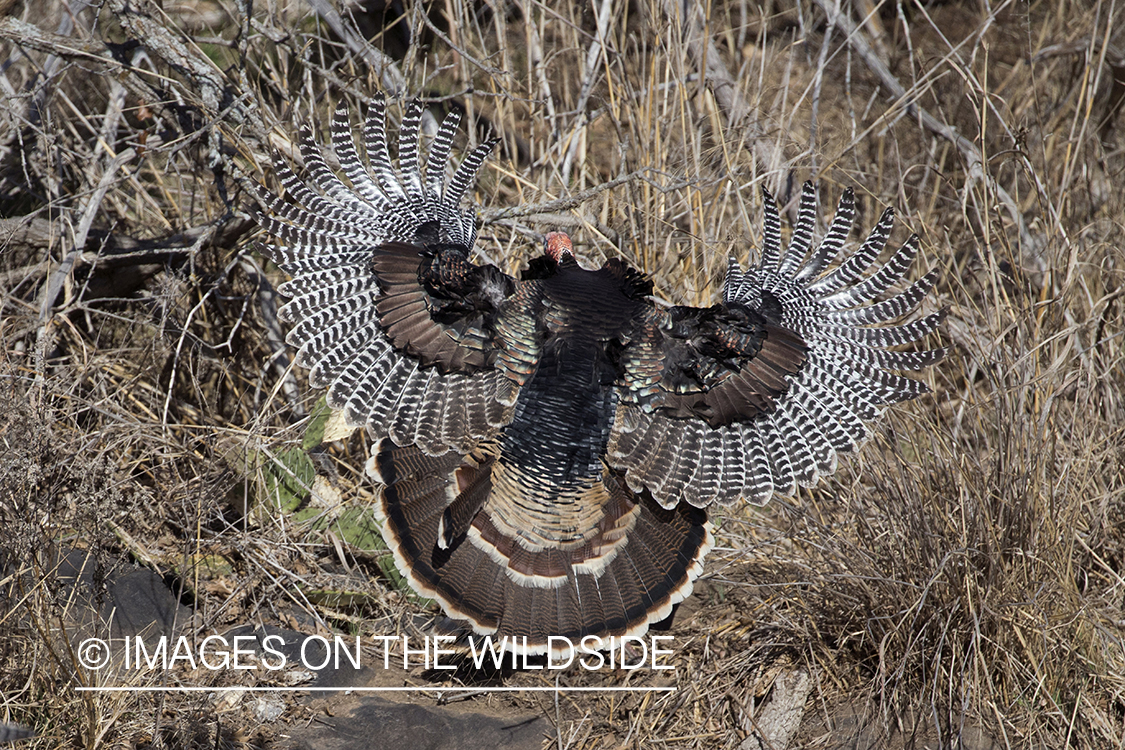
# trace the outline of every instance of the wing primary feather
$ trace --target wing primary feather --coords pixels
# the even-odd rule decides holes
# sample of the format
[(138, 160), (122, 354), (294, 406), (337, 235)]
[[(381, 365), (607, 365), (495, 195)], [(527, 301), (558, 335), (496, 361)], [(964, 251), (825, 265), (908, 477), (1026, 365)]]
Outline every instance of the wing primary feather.
[(372, 171), (383, 191), (392, 202), (407, 200), (406, 196), (395, 173), (390, 157), (387, 135), (386, 120), (386, 104), (384, 95), (379, 92), (370, 105), (364, 133), (367, 155)]
[(863, 307), (827, 312), (826, 317), (834, 322), (854, 326), (879, 324), (899, 318), (913, 312), (922, 301), (939, 278), (939, 271), (934, 269), (916, 282), (903, 292), (880, 302)]
[(781, 262), (782, 247), (780, 214), (774, 197), (763, 185), (762, 189), (763, 203), (763, 244), (759, 267), (768, 272), (776, 272)]
[(843, 249), (855, 217), (854, 192), (849, 186), (844, 192), (839, 202), (834, 218), (814, 255), (794, 277), (794, 283), (803, 286), (810, 279), (816, 278), (821, 272)]
[(429, 199), (439, 203), (443, 202), (442, 190), (445, 182), (446, 172), (453, 143), (461, 117), (460, 113), (456, 110), (452, 110), (443, 120), (430, 146), (427, 158), (426, 175), (426, 186)]
[(824, 301), (831, 300), (831, 295), (856, 281), (875, 260), (884, 249), (894, 223), (894, 208), (888, 207), (883, 213), (876, 226), (861, 245), (859, 249), (842, 262), (838, 267), (808, 287), (810, 292), (816, 294)]
[(798, 217), (792, 233), (787, 251), (778, 273), (783, 278), (791, 278), (800, 267), (811, 248), (812, 239), (816, 224), (816, 190), (811, 182), (806, 181), (803, 185), (798, 211)]
[(419, 156), (419, 147), (420, 129), (424, 108), (420, 100), (412, 100), (406, 109), (400, 124), (398, 158), (399, 172), (407, 197), (420, 202), (423, 198)]
[(909, 269), (917, 255), (919, 239), (917, 235), (912, 235), (883, 267), (859, 283), (824, 300), (827, 305), (834, 306), (842, 303), (848, 305), (861, 304), (870, 300), (887, 289), (902, 278)]
[(344, 173), (348, 178), (353, 189), (369, 203), (384, 211), (390, 208), (391, 204), (363, 164), (357, 151), (352, 133), (348, 109), (345, 103), (341, 102), (335, 111), (332, 123), (331, 134), (334, 151)]

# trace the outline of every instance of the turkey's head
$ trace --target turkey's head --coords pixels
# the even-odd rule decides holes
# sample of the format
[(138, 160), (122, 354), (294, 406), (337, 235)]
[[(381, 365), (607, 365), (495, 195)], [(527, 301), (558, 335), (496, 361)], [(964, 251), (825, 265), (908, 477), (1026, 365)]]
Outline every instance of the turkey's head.
[(566, 258), (574, 259), (573, 249), (571, 240), (565, 232), (556, 231), (547, 233), (544, 238), (545, 253), (549, 257), (556, 263), (560, 263)]

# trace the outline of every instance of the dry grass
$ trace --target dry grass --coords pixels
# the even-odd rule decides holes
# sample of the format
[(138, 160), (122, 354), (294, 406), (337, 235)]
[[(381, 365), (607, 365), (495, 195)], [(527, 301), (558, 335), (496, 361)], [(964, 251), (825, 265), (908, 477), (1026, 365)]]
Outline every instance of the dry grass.
[[(279, 343), (272, 290), (280, 278), (258, 256), (235, 171), (270, 180), (269, 151), (287, 148), (299, 122), (322, 129), (340, 97), (357, 105), (401, 75), (407, 91), (466, 110), (470, 143), (498, 131), (506, 147), (481, 178), (482, 255), (516, 266), (536, 250), (534, 233), (565, 225), (588, 258), (621, 255), (651, 274), (670, 302), (710, 304), (730, 254), (752, 258), (759, 233), (759, 184), (790, 200), (803, 179), (817, 179), (825, 207), (853, 185), (863, 228), (890, 204), (900, 213), (896, 239), (922, 234), (924, 264), (944, 271), (933, 301), (952, 311), (942, 332), (952, 356), (927, 375), (937, 395), (894, 409), (870, 445), (830, 480), (790, 501), (725, 515), (706, 584), (676, 624), (678, 694), (613, 700), (573, 696), (539, 707), (558, 728), (557, 747), (737, 747), (746, 733), (746, 715), (779, 671), (804, 664), (817, 677), (798, 744), (825, 746), (823, 721), (859, 713), (875, 746), (902, 746), (933, 735), (952, 748), (980, 726), (1002, 747), (1125, 747), (1125, 189), (1125, 10), (1108, 1), (883, 5), (861, 25), (863, 1), (828, 31), (830, 4), (712, 2), (703, 38), (669, 16), (681, 3), (475, 4), (458, 0), (415, 7), (389, 26), (378, 13), (357, 16), (375, 47), (342, 38), (296, 3), (256, 3), (253, 20), (225, 1), (170, 4), (150, 18), (180, 49), (116, 13), (121, 1), (67, 15), (62, 2), (15, 2), (0, 24), (5, 105), (0, 111), (0, 214), (6, 217), (0, 263), (0, 399), (0, 524), (0, 717), (34, 725), (46, 736), (27, 747), (215, 743), (215, 708), (205, 701), (76, 695), (58, 687), (72, 682), (75, 664), (59, 631), (67, 610), (51, 571), (55, 550), (79, 545), (108, 569), (130, 557), (189, 584), (200, 633), (250, 621), (355, 626), (417, 610), (377, 576), (379, 567), (277, 517), (246, 520), (237, 510), (259, 478), (245, 454), (299, 443), (313, 399)], [(349, 568), (366, 601), (350, 614), (311, 605), (302, 592)], [(351, 502), (364, 501), (361, 439), (322, 454)], [(264, 742), (270, 735), (244, 716), (246, 729)]]

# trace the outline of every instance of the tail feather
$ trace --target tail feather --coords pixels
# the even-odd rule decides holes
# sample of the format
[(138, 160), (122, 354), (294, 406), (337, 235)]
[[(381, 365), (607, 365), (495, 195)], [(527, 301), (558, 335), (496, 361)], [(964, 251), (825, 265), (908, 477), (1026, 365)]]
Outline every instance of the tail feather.
[[(666, 511), (647, 496), (634, 496), (616, 474), (607, 473), (594, 493), (603, 499), (603, 514), (588, 531), (593, 535), (577, 545), (532, 544), (503, 530), (510, 524), (499, 520), (502, 506), (511, 510), (490, 485), (491, 472), (504, 457), (479, 451), (469, 455), (427, 456), (416, 446), (398, 447), (385, 438), (371, 459), (368, 472), (385, 484), (378, 507), (385, 537), (399, 569), (420, 593), (438, 600), (450, 616), (475, 633), (509, 638), (504, 647), (516, 652), (543, 653), (552, 647), (547, 636), (564, 636), (576, 647), (585, 635), (607, 637), (638, 634), (668, 615), (674, 605), (689, 595), (712, 539), (705, 513), (687, 505)], [(553, 647), (562, 648), (565, 642), (555, 641)]]
[[(445, 580), (449, 587), (460, 586), (452, 592), (449, 604), (439, 597), (444, 604), (443, 608), (450, 617), (450, 624), (441, 630), (452, 630), (455, 622), (467, 622), (464, 616), (456, 617), (470, 607), (475, 613), (474, 625), (468, 626), (473, 632), (488, 633), (496, 627), (507, 606), (503, 584), (503, 571), (497, 566), (489, 564), (487, 553), (469, 544), (463, 548), (441, 552), (449, 557), (442, 564), (450, 570)], [(396, 555), (396, 561), (401, 572), (405, 568)], [(470, 597), (466, 603), (466, 592)]]
[(591, 577), (590, 581), (597, 588), (597, 595), (601, 608), (600, 615), (595, 609), (593, 616), (600, 616), (605, 627), (608, 632), (615, 632), (624, 631), (629, 624), (628, 608), (619, 583), (617, 579), (618, 571), (616, 567), (611, 567), (604, 575), (596, 579)]
[[(601, 580), (607, 580), (606, 576), (596, 580), (593, 576), (574, 576), (574, 585), (573, 607), (591, 621), (598, 621), (607, 622), (606, 607), (602, 600), (598, 585)], [(556, 626), (565, 626), (567, 618), (560, 618)], [(563, 609), (560, 605), (560, 615)], [(562, 589), (557, 592), (562, 594)]]

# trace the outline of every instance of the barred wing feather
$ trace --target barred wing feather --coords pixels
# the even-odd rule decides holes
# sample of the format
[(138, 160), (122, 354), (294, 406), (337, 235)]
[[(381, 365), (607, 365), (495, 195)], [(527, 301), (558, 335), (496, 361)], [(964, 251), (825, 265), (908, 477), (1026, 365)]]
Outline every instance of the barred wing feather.
[(333, 171), (307, 129), (299, 142), (306, 175), (301, 178), (279, 157), (276, 172), (290, 202), (254, 185), (261, 212), (257, 221), (284, 244), (266, 251), (291, 278), (279, 288), (290, 299), (280, 314), (293, 324), (286, 341), (298, 351), (297, 363), (309, 368), (311, 385), (328, 388), (329, 405), (345, 411), (348, 421), (438, 456), (452, 448), (466, 453), (481, 440), (492, 437), (510, 420), (514, 398), (511, 380), (489, 365), (496, 355), (489, 325), (517, 283), (491, 266), (478, 266), (468, 261), (477, 233), (473, 212), (460, 206), (461, 199), (495, 144), (491, 140), (475, 148), (450, 175), (450, 155), (459, 120), (455, 112), (445, 118), (430, 146), (424, 175), (420, 163), (421, 103), (408, 104), (399, 130), (397, 171), (392, 165), (387, 138), (385, 102), (381, 96), (371, 103), (364, 132), (366, 162), (357, 148), (346, 107), (336, 109), (330, 137), (340, 172)]
[[(928, 392), (924, 383), (896, 373), (903, 370), (920, 370), (941, 360), (945, 350), (899, 351), (891, 348), (913, 343), (935, 331), (945, 312), (891, 325), (917, 308), (938, 278), (935, 270), (900, 293), (881, 300), (880, 296), (904, 277), (918, 252), (918, 236), (912, 236), (884, 265), (875, 264), (889, 237), (894, 215), (889, 208), (860, 247), (826, 272), (842, 252), (855, 214), (852, 190), (846, 190), (819, 246), (812, 248), (816, 211), (816, 189), (807, 182), (802, 191), (797, 221), (787, 248), (782, 248), (779, 211), (773, 197), (764, 190), (764, 241), (759, 264), (744, 271), (732, 257), (721, 304), (708, 311), (678, 307), (671, 315), (679, 320), (664, 324), (663, 369), (655, 385), (635, 377), (626, 384), (608, 449), (609, 463), (625, 473), (631, 490), (649, 490), (660, 504), (670, 508), (682, 499), (700, 508), (741, 498), (764, 504), (774, 493), (793, 494), (797, 485), (810, 486), (836, 470), (838, 454), (856, 451), (870, 435), (867, 423), (879, 417), (884, 406)], [(694, 364), (694, 378), (676, 377), (677, 361), (707, 361), (708, 347), (700, 343), (707, 316), (713, 331), (747, 330), (751, 346), (728, 345), (724, 353), (741, 361), (708, 374)], [(699, 446), (697, 466), (689, 473), (674, 460), (683, 445)], [(737, 312), (753, 323), (727, 322)], [(654, 353), (635, 353), (635, 359), (651, 359)]]

